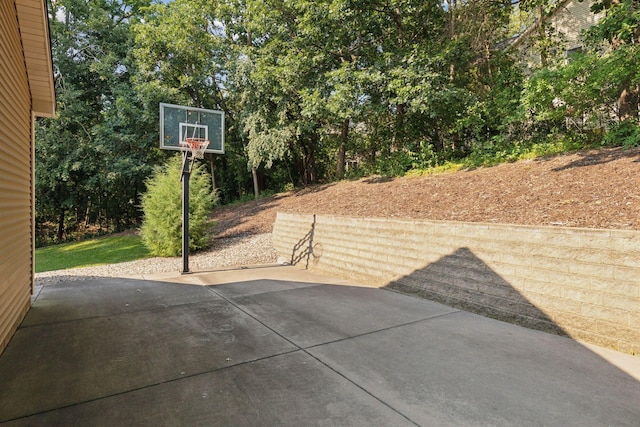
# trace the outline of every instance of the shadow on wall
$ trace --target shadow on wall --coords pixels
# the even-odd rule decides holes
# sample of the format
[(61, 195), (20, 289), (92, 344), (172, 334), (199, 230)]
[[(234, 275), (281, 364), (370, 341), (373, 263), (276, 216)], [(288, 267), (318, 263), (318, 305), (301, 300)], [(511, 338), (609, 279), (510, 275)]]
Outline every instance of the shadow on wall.
[(565, 336), (569, 335), (548, 316), (487, 265), (468, 248), (460, 248), (453, 253), (407, 275), (392, 281), (386, 287), (403, 293), (415, 295), (474, 313), (526, 327)]
[[(384, 287), (399, 292), (416, 296), (470, 312), (529, 328), (564, 336), (571, 335), (566, 331), (468, 248), (462, 247), (436, 261), (403, 276), (392, 280)], [(313, 222), (308, 233), (293, 246), (290, 259), (291, 265), (304, 265), (306, 270), (316, 266), (322, 254), (322, 245), (314, 242), (314, 235), (316, 219), (314, 214)], [(368, 275), (373, 277), (390, 275), (384, 271), (385, 266), (381, 265), (379, 270), (369, 271)], [(345, 271), (343, 275), (349, 277), (349, 272)], [(351, 268), (355, 270), (357, 266), (352, 264)], [(364, 280), (360, 274), (359, 280)]]
[(313, 253), (313, 241), (315, 226), (315, 215), (313, 215), (313, 220), (311, 228), (307, 234), (300, 240), (296, 243), (292, 249), (290, 260), (291, 265), (296, 265), (305, 262), (305, 268), (308, 269), (309, 267), (309, 261)]

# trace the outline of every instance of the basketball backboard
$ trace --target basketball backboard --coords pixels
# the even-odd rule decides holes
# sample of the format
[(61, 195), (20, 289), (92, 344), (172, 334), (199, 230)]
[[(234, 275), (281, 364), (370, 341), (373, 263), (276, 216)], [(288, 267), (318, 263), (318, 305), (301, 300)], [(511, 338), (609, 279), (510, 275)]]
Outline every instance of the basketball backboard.
[(205, 152), (211, 153), (224, 154), (224, 112), (216, 110), (212, 110), (164, 103), (160, 103), (160, 148), (164, 149), (181, 151), (185, 149), (179, 144), (187, 138), (201, 138), (209, 140), (210, 142)]

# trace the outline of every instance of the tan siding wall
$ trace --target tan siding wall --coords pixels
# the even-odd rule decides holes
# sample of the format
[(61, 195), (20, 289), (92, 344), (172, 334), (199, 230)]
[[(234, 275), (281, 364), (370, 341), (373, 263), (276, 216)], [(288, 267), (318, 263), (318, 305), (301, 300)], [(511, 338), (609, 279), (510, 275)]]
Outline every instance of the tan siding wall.
[(571, 229), (551, 227), (537, 227), (451, 222), (353, 218), (318, 215), (300, 215), (278, 213), (271, 240), (279, 255), (295, 265), (376, 286), (387, 286), (404, 292), (413, 293), (456, 307), (534, 328), (567, 335), (577, 339), (640, 355), (640, 232), (632, 231)]
[(574, 0), (561, 7), (552, 17), (551, 22), (556, 32), (564, 35), (566, 42), (566, 49), (569, 50), (582, 46), (583, 44), (581, 40), (580, 33), (585, 30), (598, 23), (603, 14), (594, 15), (590, 10), (594, 0), (576, 1)]
[[(565, 43), (562, 47), (567, 51), (577, 48), (582, 47), (584, 44), (581, 36), (581, 32), (591, 27), (599, 22), (604, 16), (604, 11), (597, 14), (593, 14), (590, 9), (594, 2), (593, 0), (586, 0), (582, 1), (573, 0), (562, 3), (553, 13), (546, 22), (553, 28), (553, 34)], [(541, 59), (539, 54), (533, 46), (538, 33), (538, 28), (531, 28), (532, 31), (523, 37), (516, 45), (521, 59), (530, 68), (534, 68), (540, 65)]]
[(31, 154), (32, 150), (30, 94), (14, 1), (0, 1), (0, 354), (28, 309), (30, 302), (32, 278), (32, 181)]

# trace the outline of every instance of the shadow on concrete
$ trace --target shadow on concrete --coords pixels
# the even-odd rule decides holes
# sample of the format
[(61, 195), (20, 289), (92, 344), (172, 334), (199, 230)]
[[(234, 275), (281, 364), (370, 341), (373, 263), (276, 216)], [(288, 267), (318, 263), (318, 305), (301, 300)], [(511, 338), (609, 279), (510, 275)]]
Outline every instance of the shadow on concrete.
[(640, 382), (575, 341), (483, 317), (420, 298), (374, 288), (326, 285), (314, 274), (288, 266), (292, 280), (247, 280), (238, 274), (242, 271), (202, 273), (199, 280), (216, 286), (189, 286), (184, 284), (114, 278), (89, 278), (44, 286), (36, 302), (0, 358), (0, 422), (1, 426), (50, 425), (285, 425), (503, 425), (636, 425), (640, 415)]
[(526, 327), (564, 336), (569, 336), (565, 331), (485, 263), (468, 248), (459, 248), (455, 252), (388, 284), (387, 287), (394, 290), (415, 295), (474, 313)]
[(606, 150), (586, 151), (575, 153), (581, 157), (581, 158), (561, 167), (553, 169), (556, 172), (574, 168), (599, 164), (603, 164), (623, 158), (632, 158), (636, 162), (640, 162), (640, 148), (632, 148), (630, 149), (618, 148), (610, 150)]

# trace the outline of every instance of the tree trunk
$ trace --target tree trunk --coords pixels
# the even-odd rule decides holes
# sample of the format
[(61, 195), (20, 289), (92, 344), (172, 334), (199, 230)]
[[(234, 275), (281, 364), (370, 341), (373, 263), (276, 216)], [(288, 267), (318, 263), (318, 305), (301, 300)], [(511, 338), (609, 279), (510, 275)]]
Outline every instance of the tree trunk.
[(209, 160), (210, 162), (211, 178), (212, 188), (212, 192), (216, 192), (217, 188), (217, 185), (215, 175), (215, 165), (214, 161), (213, 154), (210, 154)]
[(640, 99), (640, 87), (636, 86), (635, 88), (624, 88), (619, 96), (617, 101), (619, 120), (621, 121), (630, 119), (631, 120), (638, 120), (638, 106)]
[[(541, 41), (546, 37), (545, 33), (544, 22), (544, 15), (543, 6), (539, 4), (538, 9), (539, 24), (538, 27), (538, 34)], [(548, 57), (547, 48), (543, 47), (540, 52), (540, 56), (541, 62), (542, 67), (546, 67), (548, 63)], [(543, 45), (544, 47), (544, 42)]]
[[(456, 9), (457, 5), (455, 0), (448, 1), (449, 23), (449, 39), (454, 40), (456, 33)], [(450, 62), (449, 67), (449, 81), (452, 82), (454, 81), (455, 73), (455, 64)]]
[(308, 164), (308, 175), (309, 179), (308, 180), (310, 184), (314, 184), (317, 179), (316, 172), (315, 153), (315, 149), (318, 145), (318, 138), (319, 140), (318, 134), (314, 132), (311, 137), (311, 143), (309, 149), (309, 156), (307, 164)]
[(303, 184), (306, 185), (313, 184), (316, 179), (315, 155), (314, 150), (316, 143), (316, 136), (309, 136), (309, 144), (304, 144), (301, 140), (302, 156), (302, 165), (303, 169), (302, 172)]
[(344, 178), (345, 172), (346, 150), (347, 140), (348, 142), (349, 128), (350, 120), (348, 119), (343, 122), (340, 139), (340, 144), (338, 148), (337, 158), (336, 177), (340, 179)]
[(90, 220), (91, 200), (88, 200), (84, 216), (84, 227), (85, 229), (89, 226)]
[(254, 167), (251, 168), (253, 181), (254, 191), (254, 196), (256, 200), (259, 196), (259, 186), (257, 173), (257, 169)]
[(396, 151), (401, 148), (403, 140), (404, 130), (405, 114), (406, 116), (405, 108), (405, 104), (398, 104), (396, 107), (396, 116), (395, 127), (392, 142), (392, 151)]
[(57, 240), (59, 243), (63, 241), (62, 240), (64, 235), (64, 227), (65, 213), (65, 209), (61, 207), (60, 212), (58, 225), (57, 234)]

